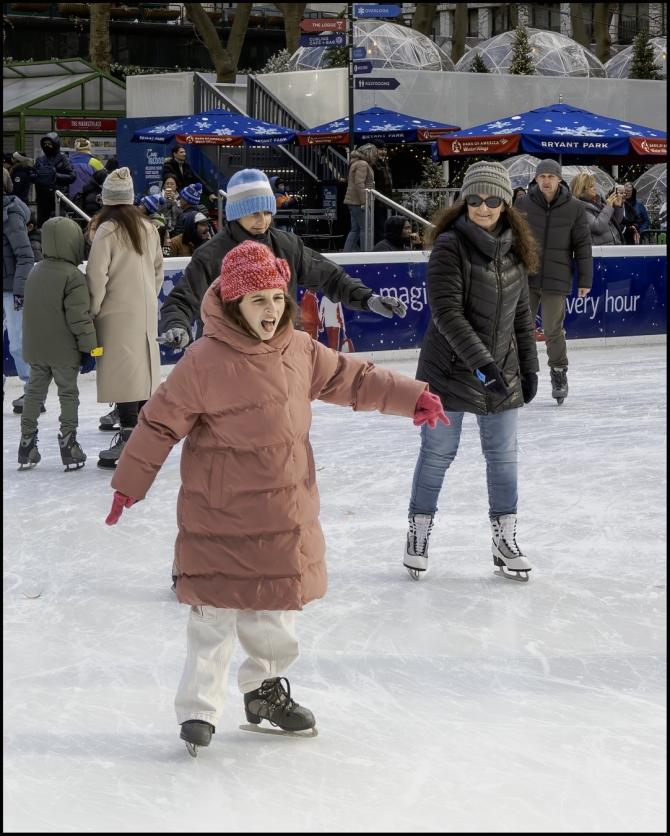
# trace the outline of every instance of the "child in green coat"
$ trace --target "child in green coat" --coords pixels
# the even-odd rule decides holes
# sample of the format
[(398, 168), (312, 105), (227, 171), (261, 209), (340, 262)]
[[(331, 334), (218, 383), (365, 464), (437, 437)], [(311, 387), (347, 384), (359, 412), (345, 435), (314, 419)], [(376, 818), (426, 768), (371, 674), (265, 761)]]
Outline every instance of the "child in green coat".
[(57, 217), (47, 221), (42, 228), (43, 260), (33, 267), (26, 280), (23, 313), (23, 357), (31, 367), (21, 420), (21, 438), (18, 455), (20, 470), (34, 467), (41, 459), (37, 446), (38, 417), (52, 379), (56, 382), (61, 406), (59, 444), (62, 460), (67, 469), (83, 467), (86, 457), (76, 438), (79, 398), (77, 379), (80, 366), (84, 373), (94, 369), (93, 351), (98, 354), (96, 332), (89, 313), (90, 298), (85, 276), (78, 268), (84, 257), (84, 239), (81, 227), (69, 218)]

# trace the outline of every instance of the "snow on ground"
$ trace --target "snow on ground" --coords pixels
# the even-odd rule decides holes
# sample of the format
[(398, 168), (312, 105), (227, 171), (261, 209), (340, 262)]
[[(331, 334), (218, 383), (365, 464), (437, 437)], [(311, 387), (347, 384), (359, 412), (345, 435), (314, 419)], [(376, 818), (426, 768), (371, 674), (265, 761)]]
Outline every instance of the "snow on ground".
[[(429, 576), (417, 585), (401, 567), (407, 504), (419, 436), (409, 421), (315, 403), (313, 434), (331, 581), (328, 596), (306, 608), (297, 620), (303, 655), (290, 674), (293, 693), (316, 714), (319, 736), (308, 741), (256, 735), (238, 730), (245, 719), (235, 676), (241, 653), (232, 664), (228, 704), (211, 746), (193, 761), (179, 738), (172, 703), (184, 660), (187, 608), (177, 604), (170, 588), (179, 456), (173, 452), (147, 499), (112, 529), (103, 523), (112, 501), (108, 475), (95, 467), (96, 453), (112, 439), (98, 431), (94, 381), (83, 379), (80, 439), (90, 458), (82, 472), (63, 473), (56, 442), (58, 409), (53, 389), (40, 428), (41, 463), (35, 471), (16, 472), (19, 420), (10, 413), (17, 380), (9, 381), (4, 406), (5, 546), (5, 830), (15, 832), (151, 832), (328, 831), (665, 832), (664, 720), (665, 708), (665, 346), (572, 350), (569, 400), (556, 407), (544, 365), (539, 396), (520, 418), (520, 542), (536, 567), (527, 586), (493, 576), (484, 473), (474, 417), (465, 423), (460, 454), (447, 477), (433, 536)], [(393, 367), (412, 376), (414, 362)]]

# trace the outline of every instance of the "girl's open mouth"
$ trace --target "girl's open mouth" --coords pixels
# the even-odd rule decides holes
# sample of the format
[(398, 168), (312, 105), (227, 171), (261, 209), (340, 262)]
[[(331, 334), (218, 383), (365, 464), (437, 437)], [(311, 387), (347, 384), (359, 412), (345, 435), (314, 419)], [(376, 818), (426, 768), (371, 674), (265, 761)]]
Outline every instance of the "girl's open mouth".
[(264, 319), (260, 322), (262, 327), (266, 333), (272, 333), (276, 326), (276, 321), (273, 317), (272, 319)]

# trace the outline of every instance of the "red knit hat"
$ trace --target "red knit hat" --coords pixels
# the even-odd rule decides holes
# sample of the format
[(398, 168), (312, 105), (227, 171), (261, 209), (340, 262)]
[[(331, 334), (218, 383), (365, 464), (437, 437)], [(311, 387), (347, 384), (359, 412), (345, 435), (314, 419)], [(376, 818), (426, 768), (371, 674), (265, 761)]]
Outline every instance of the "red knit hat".
[(276, 257), (267, 246), (253, 241), (245, 241), (230, 251), (223, 259), (220, 277), (220, 290), (222, 301), (230, 301), (261, 290), (280, 289), (286, 292), (290, 274), (290, 269), (287, 261)]

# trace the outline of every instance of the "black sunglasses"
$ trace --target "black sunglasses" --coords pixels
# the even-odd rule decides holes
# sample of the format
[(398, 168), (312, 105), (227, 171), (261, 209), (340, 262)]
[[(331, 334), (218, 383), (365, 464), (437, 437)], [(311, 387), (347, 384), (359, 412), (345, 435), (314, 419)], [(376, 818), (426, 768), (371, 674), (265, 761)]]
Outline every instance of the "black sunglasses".
[(504, 201), (498, 197), (489, 197), (484, 200), (479, 196), (475, 195), (473, 196), (469, 196), (465, 199), (468, 205), (474, 207), (479, 207), (482, 203), (486, 203), (487, 207), (494, 209), (499, 207)]

